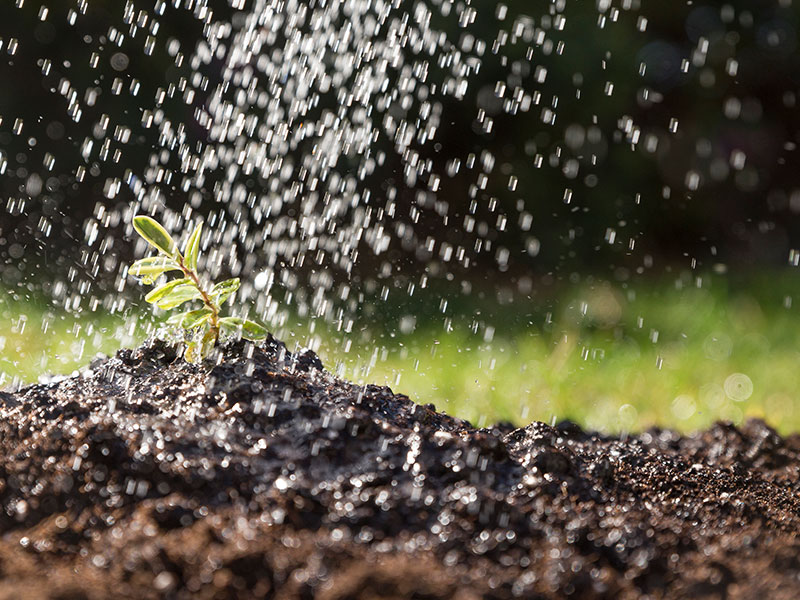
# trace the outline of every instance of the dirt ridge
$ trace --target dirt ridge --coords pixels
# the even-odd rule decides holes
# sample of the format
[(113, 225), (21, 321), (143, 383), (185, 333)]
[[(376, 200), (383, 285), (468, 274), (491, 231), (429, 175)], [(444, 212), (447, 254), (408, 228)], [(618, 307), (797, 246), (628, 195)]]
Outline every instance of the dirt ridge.
[(202, 366), (183, 362), (175, 347), (157, 340), (94, 362), (78, 375), (0, 395), (0, 598), (90, 598), (121, 597), (148, 598), (643, 598), (648, 597), (795, 598), (800, 587), (800, 436), (781, 437), (761, 421), (750, 421), (740, 428), (721, 423), (691, 436), (658, 429), (623, 438), (587, 433), (574, 424), (476, 427), (380, 386), (357, 386), (331, 376), (312, 352), (293, 354), (272, 337), (261, 347), (242, 342), (226, 346)]

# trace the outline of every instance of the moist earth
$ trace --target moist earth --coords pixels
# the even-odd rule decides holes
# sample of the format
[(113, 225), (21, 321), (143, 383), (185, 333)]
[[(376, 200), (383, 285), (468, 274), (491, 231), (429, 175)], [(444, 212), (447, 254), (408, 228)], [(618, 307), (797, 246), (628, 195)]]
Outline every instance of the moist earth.
[(782, 437), (761, 421), (749, 421), (740, 429), (724, 422), (691, 436), (655, 429), (622, 438), (587, 432), (573, 424), (477, 427), (381, 386), (348, 384), (326, 372), (313, 352), (290, 354), (283, 343), (271, 338), (259, 347), (242, 342), (225, 346), (201, 366), (184, 362), (176, 348), (158, 340), (98, 361), (72, 377), (0, 395), (0, 598), (60, 599), (131, 598), (621, 598), (796, 598), (800, 592), (800, 435)]

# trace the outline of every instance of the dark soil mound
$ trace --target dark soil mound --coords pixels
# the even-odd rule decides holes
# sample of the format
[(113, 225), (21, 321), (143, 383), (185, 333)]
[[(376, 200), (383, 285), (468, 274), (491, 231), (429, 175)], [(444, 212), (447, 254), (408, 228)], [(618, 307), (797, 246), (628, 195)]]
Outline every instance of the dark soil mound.
[(782, 438), (761, 422), (751, 421), (741, 429), (722, 424), (690, 438), (659, 430), (624, 439), (588, 434), (574, 425), (477, 428), (381, 387), (351, 385), (324, 372), (314, 354), (291, 355), (274, 339), (263, 348), (240, 344), (225, 348), (218, 361), (197, 367), (177, 358), (175, 349), (158, 342), (96, 362), (82, 375), (0, 396), (0, 598), (378, 598), (637, 598), (641, 597), (796, 598), (800, 589), (800, 438)]

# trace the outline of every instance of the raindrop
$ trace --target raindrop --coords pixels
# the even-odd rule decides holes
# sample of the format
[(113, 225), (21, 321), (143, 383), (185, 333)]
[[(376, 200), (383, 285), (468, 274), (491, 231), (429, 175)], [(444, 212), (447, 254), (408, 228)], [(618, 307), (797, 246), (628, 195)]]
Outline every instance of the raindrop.
[(129, 64), (129, 58), (124, 52), (118, 52), (113, 54), (110, 60), (112, 68), (116, 71), (123, 71), (127, 69)]
[(676, 118), (671, 118), (669, 124), (669, 131), (672, 133), (676, 133), (678, 129), (678, 119)]
[(695, 171), (689, 171), (686, 175), (685, 184), (688, 189), (693, 191), (697, 190), (700, 185), (701, 178), (699, 173)]
[(624, 431), (629, 431), (635, 428), (638, 423), (638, 411), (632, 404), (623, 404), (618, 410), (620, 428)]
[(746, 161), (746, 157), (745, 153), (740, 150), (734, 150), (731, 154), (730, 160), (730, 164), (732, 168), (738, 171), (744, 169)]
[(724, 390), (726, 395), (734, 401), (741, 402), (750, 398), (753, 392), (754, 388), (752, 380), (746, 374), (740, 373), (733, 373), (727, 377), (724, 383)]
[(690, 419), (696, 413), (696, 404), (694, 398), (689, 395), (678, 395), (673, 401), (671, 407), (672, 412), (676, 419), (683, 421)]

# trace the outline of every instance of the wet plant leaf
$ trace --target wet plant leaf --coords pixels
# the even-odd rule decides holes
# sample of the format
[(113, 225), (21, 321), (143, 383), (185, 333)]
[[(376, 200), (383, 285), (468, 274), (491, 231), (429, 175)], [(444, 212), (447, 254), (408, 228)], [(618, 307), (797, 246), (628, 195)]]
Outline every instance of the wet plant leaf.
[(168, 294), (156, 302), (156, 305), (163, 310), (168, 310), (178, 306), (188, 301), (201, 298), (200, 292), (194, 285), (186, 284), (182, 284), (169, 291)]
[(196, 271), (199, 256), (200, 244), (200, 239), (202, 231), (202, 221), (195, 228), (188, 240), (184, 249), (184, 257), (186, 264), (192, 271)]
[(133, 276), (138, 277), (143, 283), (151, 283), (157, 277), (165, 272), (169, 271), (180, 270), (179, 264), (170, 258), (162, 256), (154, 256), (138, 260), (129, 267), (128, 273)]
[(184, 359), (188, 362), (193, 363), (197, 363), (202, 360), (199, 351), (198, 344), (193, 341), (187, 344), (184, 354)]
[(227, 332), (235, 332), (243, 326), (244, 320), (238, 317), (224, 317), (219, 319), (219, 322), (222, 328)]
[(211, 316), (212, 312), (210, 308), (205, 307), (171, 315), (167, 320), (167, 325), (174, 325), (186, 329), (193, 329), (203, 324), (204, 320), (200, 318), (206, 316)]
[(240, 287), (240, 280), (237, 278), (232, 278), (219, 283), (215, 285), (210, 294), (211, 298), (216, 302), (218, 306), (222, 306), (227, 299)]
[(168, 296), (174, 290), (180, 286), (190, 284), (191, 280), (188, 278), (182, 278), (184, 279), (179, 279), (168, 282), (154, 289), (145, 296), (145, 300), (150, 303), (156, 303)]
[(200, 363), (207, 355), (211, 351), (208, 347), (208, 338), (212, 340), (211, 348), (215, 340), (214, 335), (211, 331), (209, 324), (205, 323), (203, 326), (194, 330), (191, 337), (191, 341), (187, 343), (187, 347), (184, 355), (184, 359), (189, 362), (196, 363)]
[(204, 324), (212, 314), (212, 310), (204, 306), (204, 308), (192, 310), (171, 315), (166, 322), (169, 325), (181, 327), (183, 329), (190, 330)]
[(242, 326), (242, 337), (249, 340), (256, 341), (264, 339), (268, 333), (267, 329), (261, 325), (253, 321), (245, 320)]
[(215, 345), (217, 340), (217, 336), (213, 331), (209, 329), (202, 337), (200, 344), (200, 351), (201, 359), (209, 355), (209, 354)]
[(170, 256), (177, 256), (177, 248), (173, 239), (167, 231), (156, 221), (150, 217), (140, 215), (133, 218), (133, 225), (138, 234), (150, 244), (164, 253)]
[(237, 317), (224, 317), (219, 320), (221, 326), (226, 333), (239, 333), (243, 338), (255, 341), (263, 339), (267, 336), (267, 329), (255, 322)]
[(188, 330), (194, 329), (208, 322), (212, 314), (211, 310), (207, 308), (203, 308), (184, 313), (180, 323), (181, 327)]
[(167, 325), (176, 326), (181, 326), (182, 321), (184, 317), (189, 313), (187, 311), (182, 313), (173, 314), (167, 318), (166, 323)]

